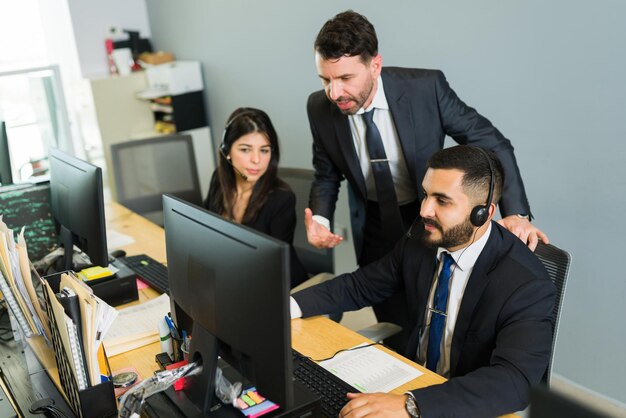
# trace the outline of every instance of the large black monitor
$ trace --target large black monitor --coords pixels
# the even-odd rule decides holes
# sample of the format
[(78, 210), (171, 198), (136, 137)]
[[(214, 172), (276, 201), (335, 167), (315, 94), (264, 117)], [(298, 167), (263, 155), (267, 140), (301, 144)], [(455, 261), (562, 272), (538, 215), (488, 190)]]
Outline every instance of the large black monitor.
[(552, 391), (544, 386), (535, 386), (531, 393), (530, 413), (529, 418), (608, 418), (608, 416), (600, 412), (595, 410), (580, 402), (558, 392)]
[(6, 125), (4, 121), (0, 121), (0, 184), (4, 185), (8, 185), (13, 183), (11, 167), (10, 155)]
[[(293, 407), (291, 336), (289, 306), (290, 272), (289, 263), (289, 246), (285, 243), (247, 227), (232, 223), (203, 209), (166, 194), (163, 201), (170, 296), (174, 318), (179, 327), (187, 330), (192, 320), (190, 361), (200, 360), (203, 367), (202, 374), (186, 378), (185, 389), (186, 402), (192, 403), (198, 414), (205, 414), (211, 406), (214, 389), (214, 379), (218, 355), (255, 385), (261, 394), (280, 406), (284, 410)], [(177, 399), (177, 406), (184, 402)]]
[(74, 244), (88, 255), (92, 265), (107, 267), (108, 263), (102, 179), (102, 169), (57, 149), (50, 149), (50, 177), (51, 211), (56, 223), (60, 244), (66, 249), (63, 264), (63, 269), (74, 269), (72, 258)]

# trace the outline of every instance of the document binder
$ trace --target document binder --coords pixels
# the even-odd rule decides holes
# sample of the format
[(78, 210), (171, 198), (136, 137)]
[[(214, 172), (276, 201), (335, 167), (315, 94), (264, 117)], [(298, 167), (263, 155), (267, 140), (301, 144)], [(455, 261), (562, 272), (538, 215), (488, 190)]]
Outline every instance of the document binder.
[(86, 374), (86, 368), (83, 359), (83, 352), (82, 345), (79, 339), (78, 334), (77, 327), (73, 320), (67, 315), (65, 317), (65, 322), (69, 336), (70, 346), (72, 357), (71, 361), (75, 364), (77, 382), (79, 390), (85, 390), (88, 386)]
[[(71, 338), (75, 332), (77, 339), (77, 345), (84, 347), (84, 341), (82, 333), (82, 323), (78, 296), (70, 288), (65, 288), (56, 294), (58, 300), (63, 307), (67, 315), (72, 322), (72, 324), (67, 323), (68, 330)], [(81, 362), (83, 366), (82, 370), (88, 370), (88, 366), (86, 358), (87, 354), (80, 348), (80, 356), (74, 359)]]
[[(117, 416), (117, 407), (114, 392), (113, 382), (109, 381), (88, 387), (82, 390), (79, 389), (79, 383), (72, 370), (71, 360), (67, 355), (59, 332), (60, 326), (67, 326), (63, 324), (58, 324), (52, 309), (52, 304), (48, 292), (44, 292), (44, 299), (52, 336), (53, 347), (61, 384), (68, 402), (74, 413), (80, 418), (100, 418)], [(54, 294), (59, 292), (61, 275), (68, 272), (63, 272), (44, 277)]]

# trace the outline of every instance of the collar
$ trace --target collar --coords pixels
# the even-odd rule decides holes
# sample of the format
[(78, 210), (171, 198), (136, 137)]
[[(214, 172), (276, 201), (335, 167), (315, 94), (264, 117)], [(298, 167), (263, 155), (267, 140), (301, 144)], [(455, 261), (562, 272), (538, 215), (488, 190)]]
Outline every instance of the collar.
[[(485, 246), (491, 233), (491, 222), (489, 222), (487, 231), (484, 233), (482, 237), (468, 246), (450, 253), (458, 268), (462, 271), (467, 271), (473, 267)], [(440, 260), (441, 253), (449, 251), (444, 248), (439, 247), (437, 250), (437, 260)]]
[(375, 108), (389, 110), (389, 106), (385, 95), (382, 78), (379, 74), (377, 81), (377, 90), (375, 95), (370, 105), (367, 109), (361, 108), (357, 111), (356, 115), (360, 115), (366, 112), (368, 112)]

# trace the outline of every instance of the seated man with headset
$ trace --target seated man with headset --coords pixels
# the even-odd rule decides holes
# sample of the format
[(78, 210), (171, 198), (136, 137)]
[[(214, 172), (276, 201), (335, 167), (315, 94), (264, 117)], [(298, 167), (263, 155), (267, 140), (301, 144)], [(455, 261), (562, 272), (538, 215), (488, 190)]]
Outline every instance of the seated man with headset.
[(434, 418), (441, 416), (484, 417), (500, 415), (524, 409), (528, 404), (531, 385), (539, 383), (547, 367), (551, 353), (553, 307), (556, 290), (541, 262), (518, 238), (492, 220), (502, 188), (502, 169), (499, 161), (490, 153), (472, 146), (457, 146), (439, 151), (430, 158), (422, 186), (425, 193), (418, 220), (389, 254), (378, 261), (350, 273), (294, 294), (291, 308), (292, 318), (355, 310), (378, 303), (402, 288), (407, 299), (412, 327), (403, 355), (450, 379), (445, 383), (411, 391), (404, 395), (378, 394), (348, 394), (348, 402), (339, 415), (353, 417), (387, 415)]

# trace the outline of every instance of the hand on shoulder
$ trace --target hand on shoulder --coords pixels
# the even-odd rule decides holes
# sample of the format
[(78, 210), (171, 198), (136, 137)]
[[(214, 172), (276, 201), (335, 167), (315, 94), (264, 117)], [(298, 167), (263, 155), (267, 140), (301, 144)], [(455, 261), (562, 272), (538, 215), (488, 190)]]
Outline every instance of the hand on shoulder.
[(539, 240), (546, 244), (550, 243), (547, 235), (532, 224), (528, 219), (520, 217), (516, 215), (511, 215), (498, 220), (497, 222), (519, 238), (525, 243), (526, 243), (531, 251), (535, 251)]

